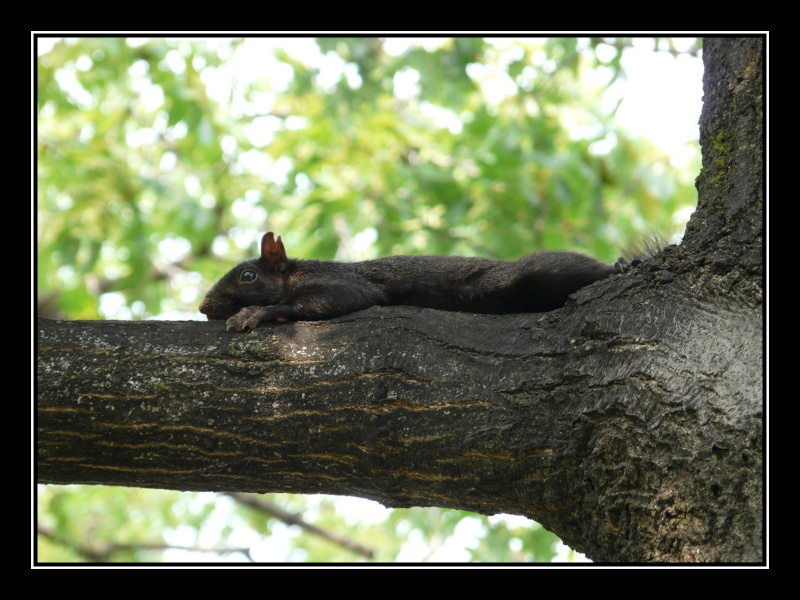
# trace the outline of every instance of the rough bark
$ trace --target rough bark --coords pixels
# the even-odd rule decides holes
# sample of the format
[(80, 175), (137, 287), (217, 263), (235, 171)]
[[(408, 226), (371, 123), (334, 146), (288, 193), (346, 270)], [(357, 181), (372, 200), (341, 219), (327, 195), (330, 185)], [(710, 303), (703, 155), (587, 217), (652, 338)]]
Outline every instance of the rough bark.
[(762, 39), (706, 40), (705, 104), (701, 123), (704, 169), (698, 180), (700, 203), (680, 247), (672, 247), (632, 271), (582, 289), (565, 308), (545, 314), (485, 316), (410, 308), (374, 308), (330, 321), (265, 326), (247, 335), (226, 332), (221, 322), (72, 322), (38, 319), (37, 480), (44, 483), (90, 483), (209, 491), (330, 493), (367, 497), (392, 507), (443, 506), (491, 514), (502, 512), (526, 515), (542, 523), (574, 548), (599, 561), (696, 561), (759, 562), (763, 560), (763, 348)]

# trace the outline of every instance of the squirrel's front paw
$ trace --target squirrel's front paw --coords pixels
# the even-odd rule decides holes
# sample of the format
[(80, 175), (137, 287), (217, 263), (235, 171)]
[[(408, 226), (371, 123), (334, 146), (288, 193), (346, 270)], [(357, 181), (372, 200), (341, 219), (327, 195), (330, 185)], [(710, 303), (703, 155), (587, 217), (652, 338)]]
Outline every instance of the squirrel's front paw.
[(241, 309), (238, 313), (226, 320), (226, 328), (228, 331), (233, 330), (240, 332), (246, 332), (255, 329), (261, 321), (265, 319), (267, 307), (257, 306), (249, 306)]

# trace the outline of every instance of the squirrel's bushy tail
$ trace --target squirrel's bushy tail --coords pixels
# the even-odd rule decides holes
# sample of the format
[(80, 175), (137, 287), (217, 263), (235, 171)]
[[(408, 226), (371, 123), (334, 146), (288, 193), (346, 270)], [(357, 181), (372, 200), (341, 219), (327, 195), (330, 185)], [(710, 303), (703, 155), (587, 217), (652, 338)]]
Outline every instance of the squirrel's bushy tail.
[(646, 234), (633, 237), (628, 240), (623, 246), (623, 256), (618, 259), (615, 266), (618, 272), (624, 272), (659, 253), (663, 249), (672, 243), (665, 233), (657, 231), (651, 231)]

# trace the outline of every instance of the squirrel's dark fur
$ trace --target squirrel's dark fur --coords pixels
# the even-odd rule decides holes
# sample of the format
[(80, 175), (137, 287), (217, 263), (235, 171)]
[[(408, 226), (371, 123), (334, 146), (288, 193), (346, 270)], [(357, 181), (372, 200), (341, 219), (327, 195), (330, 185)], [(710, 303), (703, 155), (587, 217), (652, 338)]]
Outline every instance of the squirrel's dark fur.
[(377, 305), (404, 305), (465, 312), (499, 314), (549, 311), (563, 306), (570, 295), (583, 287), (627, 268), (628, 264), (622, 259), (613, 266), (578, 253), (559, 251), (536, 252), (513, 261), (444, 256), (396, 256), (354, 263), (293, 259), (287, 257), (282, 241), (269, 232), (261, 239), (261, 257), (240, 263), (211, 288), (200, 305), (200, 311), (210, 319), (227, 319), (227, 328), (242, 331), (254, 329), (263, 321), (317, 320), (330, 318)]

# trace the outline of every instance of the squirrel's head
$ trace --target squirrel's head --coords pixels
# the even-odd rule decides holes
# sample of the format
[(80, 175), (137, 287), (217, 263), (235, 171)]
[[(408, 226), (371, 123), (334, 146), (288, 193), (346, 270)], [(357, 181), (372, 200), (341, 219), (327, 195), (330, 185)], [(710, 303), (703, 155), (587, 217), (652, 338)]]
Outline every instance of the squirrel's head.
[(226, 319), (234, 315), (242, 308), (249, 306), (268, 306), (277, 304), (283, 299), (286, 285), (285, 281), (288, 265), (288, 260), (280, 237), (275, 240), (272, 231), (262, 237), (260, 258), (243, 261), (221, 278), (208, 292), (199, 306), (199, 310), (211, 320)]

